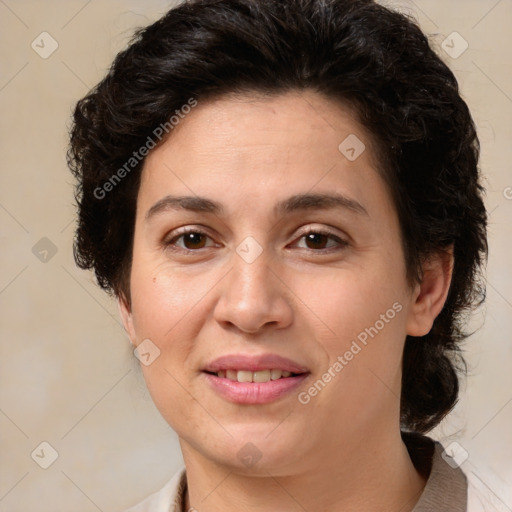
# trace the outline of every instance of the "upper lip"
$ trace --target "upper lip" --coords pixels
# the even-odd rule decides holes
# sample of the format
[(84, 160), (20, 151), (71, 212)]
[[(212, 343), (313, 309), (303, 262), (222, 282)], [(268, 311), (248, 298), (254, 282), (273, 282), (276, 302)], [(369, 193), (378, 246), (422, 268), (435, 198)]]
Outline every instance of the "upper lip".
[(294, 373), (305, 373), (310, 371), (307, 368), (292, 360), (275, 354), (245, 355), (246, 354), (233, 354), (231, 355), (225, 355), (217, 358), (206, 365), (203, 370), (209, 372), (214, 373), (223, 370), (233, 370), (252, 371), (252, 372), (270, 369), (277, 369)]

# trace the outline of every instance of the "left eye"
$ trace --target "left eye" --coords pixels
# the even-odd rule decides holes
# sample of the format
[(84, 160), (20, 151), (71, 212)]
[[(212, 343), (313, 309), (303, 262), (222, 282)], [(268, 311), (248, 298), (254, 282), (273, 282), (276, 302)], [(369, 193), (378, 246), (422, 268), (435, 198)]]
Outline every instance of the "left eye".
[[(329, 232), (315, 231), (311, 231), (302, 235), (299, 240), (304, 240), (306, 245), (306, 249), (314, 250), (318, 250), (329, 249), (333, 247), (339, 246), (343, 247), (349, 244), (348, 243), (335, 235)], [(330, 241), (331, 245), (326, 247)]]

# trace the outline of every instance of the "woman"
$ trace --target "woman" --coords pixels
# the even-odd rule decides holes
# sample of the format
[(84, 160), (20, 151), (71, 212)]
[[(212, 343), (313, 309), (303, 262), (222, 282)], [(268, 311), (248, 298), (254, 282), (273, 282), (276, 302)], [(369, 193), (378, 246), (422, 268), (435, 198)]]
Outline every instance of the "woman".
[(459, 467), (460, 454), (449, 453), (425, 436), (453, 408), (458, 396), (459, 343), (465, 338), (463, 313), (483, 300), (480, 272), (487, 254), (486, 217), (478, 168), (478, 141), (468, 108), (459, 95), (455, 76), (430, 48), (427, 39), (412, 21), (369, 0), (200, 0), (183, 3), (146, 29), (115, 60), (106, 78), (76, 106), (68, 163), (78, 179), (79, 223), (74, 254), (80, 267), (94, 269), (100, 285), (117, 296), (122, 317), (156, 407), (178, 435), (186, 467), (163, 488), (133, 511), (327, 510), (382, 511), (475, 510), (472, 486)]

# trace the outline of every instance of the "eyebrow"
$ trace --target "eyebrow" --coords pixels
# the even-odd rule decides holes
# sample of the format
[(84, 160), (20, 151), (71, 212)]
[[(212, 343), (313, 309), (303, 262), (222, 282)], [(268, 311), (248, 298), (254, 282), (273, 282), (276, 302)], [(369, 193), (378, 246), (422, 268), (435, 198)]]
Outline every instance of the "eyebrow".
[[(277, 203), (274, 208), (274, 215), (279, 216), (298, 211), (321, 209), (328, 209), (341, 208), (346, 209), (361, 215), (370, 216), (361, 203), (349, 197), (336, 193), (305, 193), (294, 195)], [(171, 210), (176, 211), (185, 210), (195, 212), (209, 213), (220, 216), (226, 211), (220, 203), (206, 198), (195, 196), (174, 196), (168, 195), (156, 202), (148, 211), (146, 215), (146, 220), (148, 220), (156, 215)]]

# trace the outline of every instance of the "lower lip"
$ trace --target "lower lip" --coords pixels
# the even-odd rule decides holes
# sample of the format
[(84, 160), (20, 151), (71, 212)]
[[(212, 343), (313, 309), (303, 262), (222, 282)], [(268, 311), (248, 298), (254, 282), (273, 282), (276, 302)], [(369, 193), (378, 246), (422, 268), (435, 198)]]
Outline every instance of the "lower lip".
[(299, 387), (309, 374), (303, 374), (292, 377), (282, 378), (275, 380), (262, 383), (255, 383), (239, 382), (204, 372), (203, 374), (212, 388), (225, 399), (231, 402), (243, 404), (264, 404), (276, 401)]

